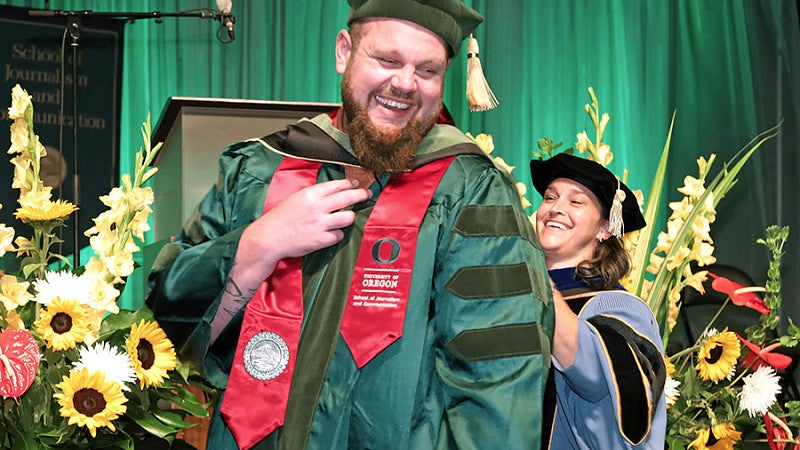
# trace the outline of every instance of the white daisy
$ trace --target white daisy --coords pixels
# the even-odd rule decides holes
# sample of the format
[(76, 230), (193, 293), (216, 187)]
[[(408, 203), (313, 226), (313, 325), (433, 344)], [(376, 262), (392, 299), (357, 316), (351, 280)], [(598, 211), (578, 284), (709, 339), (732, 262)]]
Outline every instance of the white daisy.
[(76, 369), (87, 368), (89, 372), (98, 371), (104, 373), (107, 380), (114, 381), (121, 385), (123, 391), (128, 391), (129, 389), (125, 383), (132, 383), (137, 380), (135, 371), (129, 356), (126, 352), (122, 352), (112, 347), (106, 342), (98, 342), (91, 346), (84, 346), (80, 351), (80, 356), (79, 361), (72, 363)]
[(760, 366), (755, 372), (743, 378), (744, 383), (740, 395), (740, 411), (747, 410), (750, 416), (754, 417), (758, 414), (763, 414), (775, 403), (777, 394), (781, 392), (781, 387), (779, 384), (779, 378), (773, 368), (769, 366)]
[[(735, 366), (734, 364), (731, 368), (730, 372), (726, 378), (729, 381), (733, 379), (736, 374), (737, 368), (736, 364)], [(717, 382), (714, 383), (717, 384)]]
[(681, 383), (680, 381), (674, 379), (670, 376), (668, 376), (665, 383), (664, 390), (665, 395), (666, 399), (666, 403), (667, 407), (674, 405), (680, 395), (679, 387)]
[(86, 274), (78, 276), (70, 272), (62, 271), (59, 272), (47, 271), (44, 279), (34, 281), (33, 284), (36, 295), (34, 300), (43, 305), (47, 305), (56, 297), (73, 300), (77, 301), (80, 305), (89, 307), (95, 310), (106, 311), (107, 308), (100, 302), (98, 302), (96, 290), (93, 286), (93, 281), (92, 277)]
[(33, 299), (40, 304), (47, 305), (56, 297), (64, 299), (76, 300), (81, 305), (87, 304), (89, 300), (90, 285), (81, 277), (79, 277), (70, 272), (62, 271), (47, 271), (45, 275), (44, 279), (34, 280), (33, 285), (36, 295)]

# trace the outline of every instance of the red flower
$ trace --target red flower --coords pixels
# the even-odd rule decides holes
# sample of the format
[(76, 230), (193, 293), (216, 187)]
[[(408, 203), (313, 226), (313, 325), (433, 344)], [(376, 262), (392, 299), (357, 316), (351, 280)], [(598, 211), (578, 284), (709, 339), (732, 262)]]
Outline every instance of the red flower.
[[(800, 450), (800, 445), (796, 441), (792, 442), (794, 438), (784, 420), (776, 416), (769, 412), (764, 415), (765, 428), (767, 436), (769, 448), (772, 450), (787, 450), (787, 444), (792, 444), (788, 449), (791, 450)], [(773, 419), (777, 423), (773, 424)]]
[(734, 304), (738, 306), (745, 306), (754, 310), (762, 314), (768, 314), (770, 310), (763, 301), (752, 292), (756, 291), (765, 292), (766, 290), (760, 287), (745, 287), (740, 284), (723, 277), (707, 272), (713, 279), (712, 284), (712, 288), (717, 291), (725, 294), (729, 296)]
[(0, 395), (16, 399), (26, 391), (33, 382), (39, 365), (40, 355), (39, 348), (31, 334), (27, 331), (16, 329), (8, 329), (0, 333)]
[(748, 347), (749, 351), (744, 357), (743, 366), (750, 367), (754, 370), (763, 365), (768, 365), (778, 370), (784, 369), (791, 364), (792, 358), (786, 355), (778, 353), (771, 352), (781, 345), (776, 343), (766, 347), (761, 347), (750, 342), (737, 334), (742, 343)]

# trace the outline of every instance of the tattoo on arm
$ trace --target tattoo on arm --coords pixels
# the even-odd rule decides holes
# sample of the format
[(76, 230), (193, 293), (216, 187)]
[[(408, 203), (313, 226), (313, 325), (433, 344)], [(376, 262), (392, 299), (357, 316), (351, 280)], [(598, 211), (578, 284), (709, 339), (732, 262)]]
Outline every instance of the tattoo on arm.
[(230, 295), (235, 298), (242, 296), (242, 291), (238, 286), (235, 280), (229, 275), (226, 279), (225, 291)]
[(248, 289), (247, 292), (243, 292), (236, 282), (232, 277), (228, 276), (226, 280), (225, 288), (225, 292), (230, 300), (221, 308), (230, 317), (232, 317), (247, 304), (250, 299), (255, 294), (256, 290), (252, 289)]

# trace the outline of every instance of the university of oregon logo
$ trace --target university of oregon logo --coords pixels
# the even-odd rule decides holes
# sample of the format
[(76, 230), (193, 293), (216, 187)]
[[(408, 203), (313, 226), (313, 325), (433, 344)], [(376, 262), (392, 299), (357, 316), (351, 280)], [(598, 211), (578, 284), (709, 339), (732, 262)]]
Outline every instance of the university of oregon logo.
[(372, 248), (372, 257), (374, 261), (380, 264), (390, 264), (396, 261), (400, 254), (401, 247), (399, 242), (394, 239), (388, 238), (383, 238), (376, 241)]

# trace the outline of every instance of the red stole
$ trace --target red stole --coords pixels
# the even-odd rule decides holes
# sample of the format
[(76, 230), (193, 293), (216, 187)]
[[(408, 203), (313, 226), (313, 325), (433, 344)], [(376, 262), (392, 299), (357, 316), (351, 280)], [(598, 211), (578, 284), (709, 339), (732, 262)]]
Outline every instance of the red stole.
[[(449, 157), (432, 162), (412, 171), (393, 176), (381, 194), (366, 224), (341, 324), (341, 332), (359, 369), (401, 336), (410, 287), (418, 230), (439, 181), (454, 157)], [(247, 450), (283, 425), (303, 317), (302, 280), (302, 265), (300, 257), (281, 260), (271, 276), (263, 282), (247, 305), (227, 389), (221, 407), (221, 413), (239, 446)], [(315, 183), (321, 163), (285, 157), (273, 176), (264, 205), (265, 213), (296, 191)]]
[(393, 176), (380, 196), (366, 224), (340, 328), (341, 333), (351, 352), (358, 367), (362, 367), (381, 351), (401, 336), (411, 282), (418, 231), (434, 191), (453, 157), (435, 161), (412, 171)]

